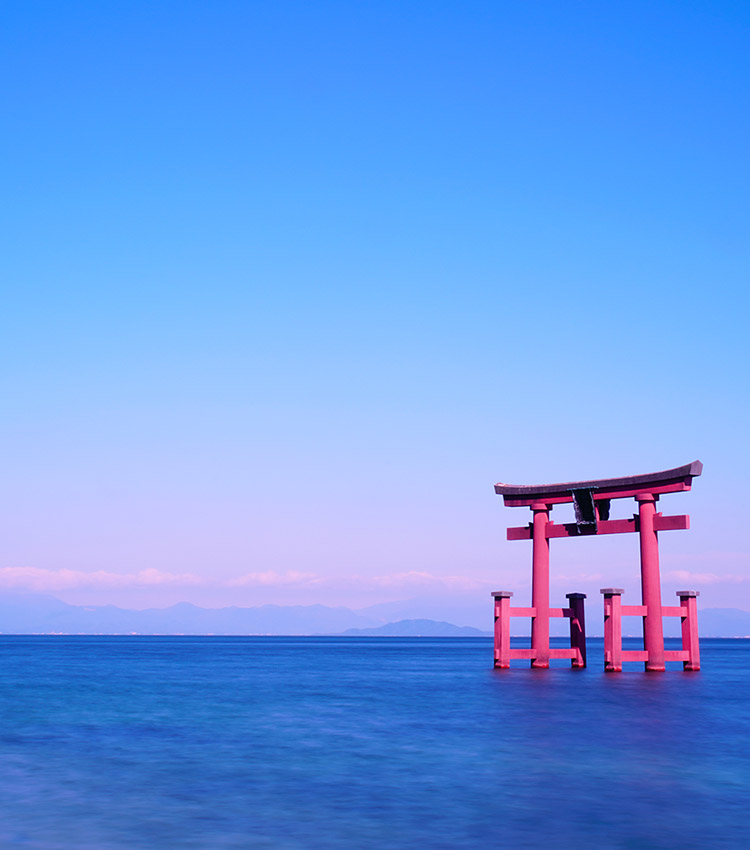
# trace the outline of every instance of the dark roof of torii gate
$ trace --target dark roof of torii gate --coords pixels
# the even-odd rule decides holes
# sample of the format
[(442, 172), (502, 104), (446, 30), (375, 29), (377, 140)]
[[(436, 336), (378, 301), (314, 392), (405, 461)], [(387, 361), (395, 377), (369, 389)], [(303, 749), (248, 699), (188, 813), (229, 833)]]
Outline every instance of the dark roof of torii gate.
[(640, 475), (616, 478), (538, 485), (513, 485), (500, 482), (495, 485), (495, 492), (505, 497), (506, 502), (512, 501), (526, 504), (528, 500), (536, 499), (543, 500), (549, 497), (570, 496), (564, 501), (570, 501), (574, 490), (588, 490), (601, 491), (602, 496), (610, 494), (614, 496), (616, 491), (629, 491), (663, 487), (683, 483), (687, 485), (683, 489), (689, 489), (692, 478), (700, 476), (703, 468), (702, 463), (697, 460), (689, 464), (668, 470)]

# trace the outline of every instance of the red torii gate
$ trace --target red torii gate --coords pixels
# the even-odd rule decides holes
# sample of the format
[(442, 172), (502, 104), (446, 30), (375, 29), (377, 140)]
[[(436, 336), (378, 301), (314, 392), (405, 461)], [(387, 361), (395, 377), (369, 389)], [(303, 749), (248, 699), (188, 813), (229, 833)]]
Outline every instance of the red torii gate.
[[(656, 510), (656, 503), (662, 494), (691, 490), (692, 479), (702, 473), (702, 462), (696, 462), (665, 471), (629, 477), (533, 486), (518, 486), (501, 483), (495, 484), (495, 492), (503, 496), (506, 507), (531, 507), (534, 520), (526, 526), (507, 529), (507, 540), (532, 540), (532, 604), (530, 608), (510, 608), (510, 591), (494, 591), (495, 609), (495, 668), (509, 668), (511, 659), (530, 659), (532, 667), (547, 668), (551, 658), (570, 658), (573, 667), (586, 667), (584, 604), (585, 594), (573, 593), (565, 595), (570, 600), (568, 608), (549, 608), (549, 542), (550, 538), (633, 532), (640, 534), (642, 606), (621, 606), (622, 588), (603, 588), (604, 599), (605, 671), (621, 671), (623, 661), (644, 661), (647, 671), (664, 671), (666, 661), (682, 661), (685, 670), (700, 670), (697, 618), (696, 591), (678, 591), (680, 606), (662, 606), (657, 531), (689, 529), (689, 516), (664, 516)], [(622, 650), (621, 621), (622, 615), (643, 617), (644, 650)], [(531, 617), (531, 649), (510, 648), (510, 617)], [(549, 623), (551, 617), (567, 617), (570, 621), (571, 648), (550, 648)], [(669, 651), (664, 648), (662, 616), (680, 616), (682, 620), (682, 649)], [(629, 519), (609, 520), (611, 500), (631, 497), (638, 503), (638, 514)], [(576, 522), (557, 525), (548, 518), (554, 504), (573, 503)]]

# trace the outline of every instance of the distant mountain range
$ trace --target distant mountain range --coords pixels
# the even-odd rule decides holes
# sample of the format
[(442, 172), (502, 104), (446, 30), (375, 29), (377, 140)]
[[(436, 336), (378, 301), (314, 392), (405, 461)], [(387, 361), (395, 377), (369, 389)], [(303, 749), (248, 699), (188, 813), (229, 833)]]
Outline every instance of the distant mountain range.
[(427, 619), (407, 619), (371, 628), (357, 628), (349, 629), (341, 633), (344, 636), (385, 636), (452, 637), (477, 637), (488, 636), (492, 634), (470, 626), (460, 627), (444, 621), (438, 621)]
[(364, 628), (381, 625), (382, 621), (359, 614), (347, 608), (318, 605), (302, 606), (286, 606), (266, 605), (251, 608), (229, 607), (215, 609), (198, 607), (189, 603), (179, 603), (170, 607), (139, 610), (125, 609), (114, 606), (79, 606), (67, 604), (53, 597), (33, 594), (0, 594), (0, 633), (143, 634), (303, 635), (341, 632), (351, 628)]
[[(459, 625), (449, 622), (450, 606), (445, 600), (435, 603), (433, 612), (429, 600), (419, 599), (377, 605), (357, 610), (322, 605), (204, 608), (183, 602), (166, 608), (135, 610), (111, 606), (84, 606), (70, 605), (50, 596), (36, 594), (0, 593), (0, 634), (145, 634), (232, 635), (469, 636), (490, 635), (492, 610), (454, 609)], [(707, 637), (750, 637), (750, 612), (734, 608), (699, 609), (700, 634)], [(637, 618), (625, 618), (622, 632), (628, 636), (637, 636), (641, 627)], [(588, 615), (588, 632), (593, 636), (603, 633), (596, 611)], [(667, 618), (664, 629), (669, 636), (678, 634), (679, 619)], [(553, 621), (555, 635), (565, 634), (566, 621)], [(528, 620), (520, 620), (515, 634), (528, 634)]]

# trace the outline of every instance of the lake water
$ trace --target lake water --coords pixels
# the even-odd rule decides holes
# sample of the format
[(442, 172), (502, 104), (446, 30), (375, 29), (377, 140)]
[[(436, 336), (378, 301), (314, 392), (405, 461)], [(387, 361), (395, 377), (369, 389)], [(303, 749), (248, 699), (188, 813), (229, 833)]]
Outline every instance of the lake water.
[(750, 848), (750, 640), (703, 640), (701, 673), (645, 674), (638, 666), (621, 674), (603, 674), (601, 641), (590, 641), (588, 670), (491, 670), (491, 639), (200, 638), (192, 637), (0, 637), (0, 848), (151, 849), (169, 848), (288, 848), (294, 850), (433, 848)]

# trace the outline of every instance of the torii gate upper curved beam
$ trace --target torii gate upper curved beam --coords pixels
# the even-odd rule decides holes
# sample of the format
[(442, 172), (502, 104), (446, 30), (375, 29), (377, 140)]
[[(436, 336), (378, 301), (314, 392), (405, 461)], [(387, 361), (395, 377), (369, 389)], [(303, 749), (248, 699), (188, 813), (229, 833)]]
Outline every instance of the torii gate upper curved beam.
[(539, 485), (516, 485), (499, 482), (494, 487), (496, 494), (503, 495), (506, 506), (530, 506), (532, 502), (544, 502), (550, 504), (570, 503), (574, 501), (573, 491), (590, 490), (594, 500), (605, 500), (630, 497), (645, 491), (657, 494), (690, 490), (693, 478), (702, 475), (703, 464), (697, 460), (689, 464), (664, 471), (625, 477)]

